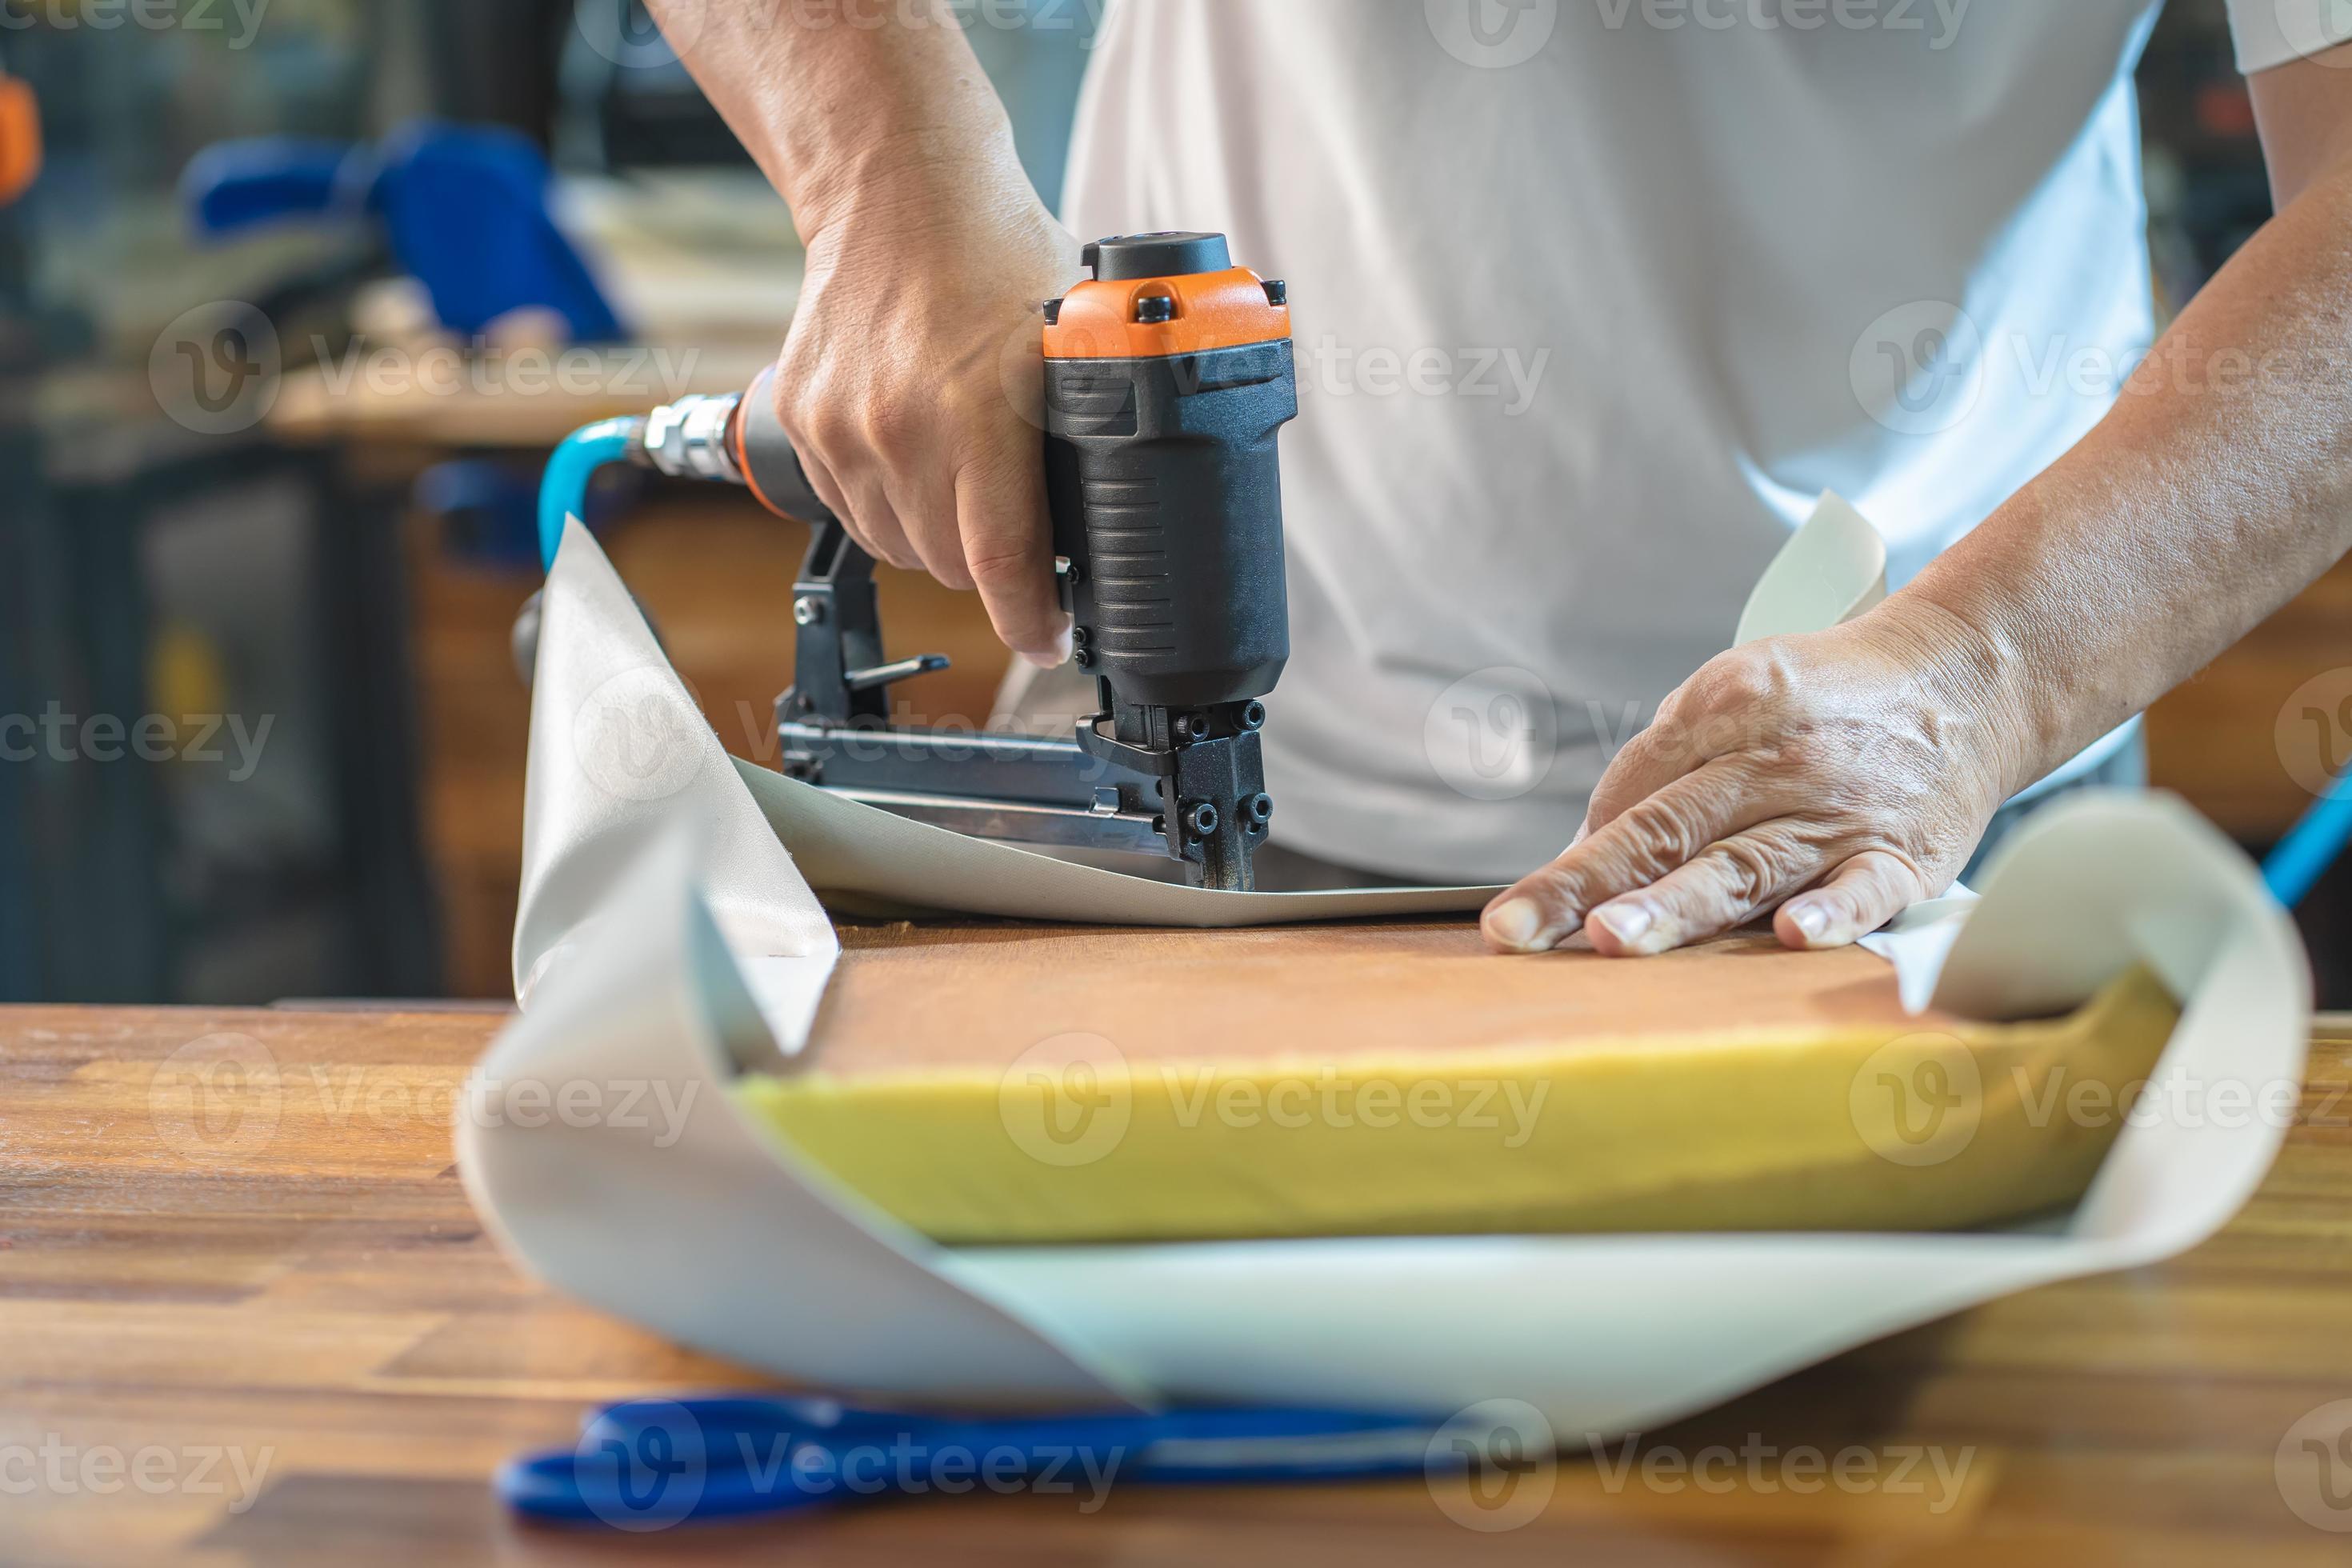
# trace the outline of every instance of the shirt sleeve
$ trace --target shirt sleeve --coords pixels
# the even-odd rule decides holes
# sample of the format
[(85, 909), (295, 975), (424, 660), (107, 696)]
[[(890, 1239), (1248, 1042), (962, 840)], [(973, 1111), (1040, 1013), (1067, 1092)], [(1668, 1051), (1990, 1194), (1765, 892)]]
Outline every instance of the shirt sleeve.
[(2227, 0), (2238, 68), (2243, 75), (2250, 75), (2352, 41), (2352, 0)]

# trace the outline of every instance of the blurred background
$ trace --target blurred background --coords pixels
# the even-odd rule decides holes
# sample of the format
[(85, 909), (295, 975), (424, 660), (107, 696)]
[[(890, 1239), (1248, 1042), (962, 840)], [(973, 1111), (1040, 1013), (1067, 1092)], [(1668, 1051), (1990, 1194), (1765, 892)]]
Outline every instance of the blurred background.
[[(740, 389), (783, 335), (800, 270), (790, 219), (630, 0), (197, 0), (138, 9), (96, 0), (0, 0), (0, 189), (25, 188), (0, 210), (0, 1000), (247, 1003), (301, 996), (504, 996), (520, 853), (527, 696), (509, 654), (509, 627), (537, 580), (530, 500), (547, 450), (577, 425), (694, 392)], [(653, 489), (624, 475), (591, 517), (731, 752), (772, 762), (769, 706), (790, 677), (789, 589), (803, 541), (731, 494)], [(2314, 803), (2309, 762), (2286, 755), (2309, 682), (2352, 679), (2352, 570), (2341, 569), (2159, 709), (2151, 723), (2155, 782), (2179, 791), (2252, 850), (2266, 849)], [(2177, 309), (2268, 216), (2267, 184), (2219, 0), (2171, 0), (2141, 71), (2152, 252), (2165, 307)], [(1054, 202), (1097, 5), (1083, 0), (993, 0), (971, 41), (1011, 107), (1024, 162)], [(932, 713), (985, 714), (1003, 661), (972, 603), (893, 575), (884, 606), (895, 644), (957, 656), (925, 698)], [(2302, 913), (2327, 1005), (2352, 1007), (2352, 876), (2339, 866)], [(507, 311), (483, 280), (500, 269), (530, 277), (546, 309)], [(2352, 740), (2351, 702), (2309, 741), (2338, 768)], [(43, 148), (37, 171), (5, 149), (36, 119)]]

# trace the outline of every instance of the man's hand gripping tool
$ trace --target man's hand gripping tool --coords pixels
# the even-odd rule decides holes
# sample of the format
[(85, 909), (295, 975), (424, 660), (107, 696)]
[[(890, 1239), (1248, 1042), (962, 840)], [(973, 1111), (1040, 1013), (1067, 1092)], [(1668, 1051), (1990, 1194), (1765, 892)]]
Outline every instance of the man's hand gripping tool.
[(814, 493), (776, 416), (770, 372), (741, 395), (687, 398), (649, 416), (637, 458), (668, 474), (742, 483), (773, 512), (811, 522), (816, 531), (794, 590), (795, 682), (777, 704), (785, 773), (900, 815), (979, 837), (1037, 844), (1159, 854), (1181, 861), (1193, 885), (1246, 890), (1274, 810), (1264, 783), (1260, 730), (1289, 649), (1276, 434), (1297, 412), (1286, 288), (1233, 266), (1222, 235), (1156, 234), (1104, 239), (1085, 251), (1093, 278), (1045, 308), (1045, 450), (1054, 546), (1078, 666), (1097, 678), (1100, 709), (1066, 740), (891, 725), (888, 690), (896, 682), (947, 667), (941, 655), (886, 662), (870, 559)]

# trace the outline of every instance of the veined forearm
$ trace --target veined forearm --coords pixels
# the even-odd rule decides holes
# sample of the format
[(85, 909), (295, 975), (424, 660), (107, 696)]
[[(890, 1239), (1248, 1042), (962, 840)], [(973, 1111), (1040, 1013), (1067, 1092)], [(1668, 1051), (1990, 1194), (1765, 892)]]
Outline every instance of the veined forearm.
[[(1009, 123), (961, 27), (943, 0), (648, 0), (653, 13), (696, 79), (791, 207), (804, 240), (814, 237), (850, 205), (894, 197), (902, 170), (962, 169), (981, 184), (1027, 187), (1014, 157)], [(975, 201), (1007, 192), (973, 191)]]
[(2022, 789), (2202, 668), (2352, 549), (2352, 163), (2338, 163), (2313, 182), (2202, 290), (2134, 374), (2114, 410), (2088, 437), (1889, 602), (1885, 613), (1956, 616), (1984, 640), (1988, 661), (2022, 721), (2003, 760), (2011, 790)]
[(946, 0), (651, 0), (670, 41), (791, 207), (808, 256), (772, 388), (774, 409), (814, 493), (868, 555), (978, 594), (1006, 646), (1043, 664), (1068, 658), (1072, 632), (1056, 594), (1040, 437), (1031, 405), (1042, 396), (1041, 308), (1079, 275), (1077, 247), (1045, 209), (1017, 160), (1008, 120)]

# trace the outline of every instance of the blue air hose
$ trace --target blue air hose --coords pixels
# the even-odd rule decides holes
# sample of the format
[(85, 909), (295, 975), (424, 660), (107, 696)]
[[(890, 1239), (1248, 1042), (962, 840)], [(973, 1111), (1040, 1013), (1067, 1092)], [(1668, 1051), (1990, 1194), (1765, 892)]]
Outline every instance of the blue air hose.
[(622, 417), (590, 424), (569, 436), (556, 448), (545, 469), (539, 498), (538, 530), (543, 568), (551, 569), (568, 516), (584, 516), (586, 490), (595, 472), (607, 465), (628, 461), (634, 446), (642, 439), (645, 423), (642, 417)]
[(2279, 901), (2291, 909), (2301, 902), (2352, 840), (2352, 771), (2348, 771), (2336, 782), (2334, 789), (2315, 806), (2274, 850), (2263, 868), (2267, 883)]

